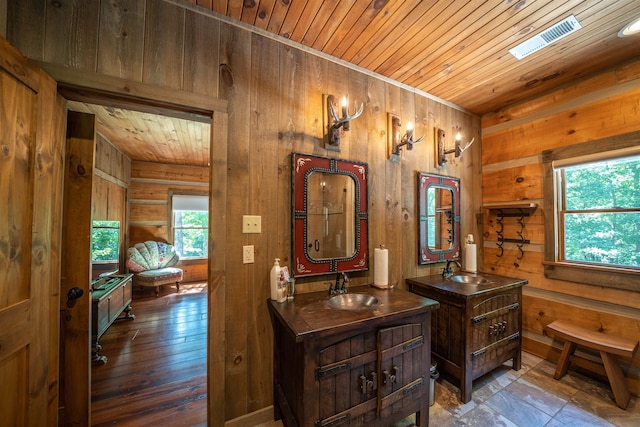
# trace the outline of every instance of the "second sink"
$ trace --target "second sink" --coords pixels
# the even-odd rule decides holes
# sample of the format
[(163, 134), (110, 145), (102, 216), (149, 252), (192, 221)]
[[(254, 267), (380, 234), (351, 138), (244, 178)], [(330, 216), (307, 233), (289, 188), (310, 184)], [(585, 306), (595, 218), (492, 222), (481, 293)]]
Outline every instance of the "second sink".
[(373, 296), (364, 294), (354, 293), (347, 293), (330, 297), (328, 301), (327, 300), (328, 305), (334, 308), (344, 310), (360, 310), (372, 308), (378, 305), (378, 299)]
[(488, 284), (493, 282), (488, 279), (479, 276), (467, 274), (458, 274), (451, 276), (448, 280), (454, 281), (459, 283), (474, 284), (476, 285), (481, 284)]

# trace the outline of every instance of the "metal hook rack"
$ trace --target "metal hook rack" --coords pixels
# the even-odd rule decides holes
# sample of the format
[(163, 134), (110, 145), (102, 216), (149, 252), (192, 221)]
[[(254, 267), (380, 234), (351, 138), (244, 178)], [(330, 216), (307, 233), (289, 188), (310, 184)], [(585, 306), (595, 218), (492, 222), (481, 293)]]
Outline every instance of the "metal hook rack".
[[(519, 203), (519, 204), (485, 205), (485, 208), (496, 212), (496, 223), (498, 228), (496, 231), (497, 239), (496, 243), (498, 250), (497, 258), (504, 256), (504, 243), (507, 242), (515, 243), (518, 250), (517, 260), (523, 259), (524, 255), (524, 245), (530, 243), (530, 240), (524, 238), (525, 226), (524, 218), (529, 216), (537, 208), (537, 204), (533, 203)], [(504, 236), (504, 218), (516, 218), (517, 223), (520, 225), (520, 229), (516, 231), (517, 238), (508, 238)]]

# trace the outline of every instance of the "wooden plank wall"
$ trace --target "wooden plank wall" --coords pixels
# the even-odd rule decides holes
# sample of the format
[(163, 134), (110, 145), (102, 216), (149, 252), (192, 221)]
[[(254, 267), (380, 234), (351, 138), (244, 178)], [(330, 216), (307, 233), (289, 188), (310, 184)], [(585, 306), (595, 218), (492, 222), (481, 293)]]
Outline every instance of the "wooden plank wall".
[(121, 239), (119, 265), (120, 271), (124, 271), (128, 238), (127, 216), (128, 208), (127, 204), (129, 183), (130, 168), (131, 162), (129, 158), (111, 144), (105, 137), (98, 133), (96, 140), (96, 162), (92, 203), (92, 220), (116, 220), (121, 222)]
[[(483, 203), (533, 201), (542, 207), (543, 189), (541, 151), (635, 131), (640, 123), (638, 100), (640, 96), (640, 60), (589, 78), (527, 102), (506, 108), (482, 118), (483, 149), (482, 153)], [(483, 270), (528, 279), (530, 284), (525, 287), (523, 301), (524, 349), (556, 361), (559, 355), (560, 343), (547, 337), (544, 329), (547, 324), (556, 319), (573, 319), (610, 333), (637, 340), (640, 334), (640, 292), (546, 279), (543, 272), (544, 226), (543, 209), (539, 206), (532, 216), (525, 220), (526, 227), (525, 238), (531, 240), (531, 244), (525, 246), (525, 256), (519, 261), (515, 245), (506, 243), (504, 256), (499, 258), (496, 246), (496, 217), (485, 210), (483, 217), (484, 241), (484, 257)], [(625, 361), (625, 370), (632, 393), (640, 395), (640, 354), (635, 359)], [(516, 225), (505, 219), (505, 234), (515, 235)]]
[[(291, 152), (299, 152), (368, 162), (369, 168), (369, 259), (373, 262), (373, 248), (383, 243), (389, 250), (389, 278), (392, 285), (404, 287), (404, 279), (440, 271), (443, 265), (417, 266), (417, 171), (461, 177), (462, 235), (473, 233), (480, 242), (478, 218), (481, 211), (481, 153), (480, 120), (454, 106), (327, 58), (232, 24), (225, 19), (186, 3), (126, 0), (113, 7), (107, 0), (86, 2), (58, 1), (53, 8), (32, 0), (9, 5), (7, 37), (30, 58), (90, 73), (88, 81), (100, 80), (100, 76), (118, 77), (134, 85), (179, 89), (228, 101), (227, 135), (222, 139), (213, 132), (212, 141), (227, 141), (226, 188), (211, 188), (212, 204), (226, 206), (226, 233), (224, 275), (217, 283), (216, 295), (224, 295), (223, 308), (225, 325), (210, 325), (217, 331), (224, 331), (224, 338), (209, 346), (215, 369), (224, 379), (211, 381), (213, 402), (225, 401), (225, 407), (210, 411), (210, 422), (217, 426), (221, 412), (227, 421), (272, 405), (272, 332), (265, 301), (269, 297), (268, 274), (274, 258), (280, 257), (283, 265), (291, 265), (291, 193)], [(179, 182), (207, 183), (201, 170), (195, 179), (176, 165), (143, 164), (132, 161), (130, 195), (130, 241), (167, 237), (167, 190)], [(343, 136), (340, 153), (322, 149), (323, 128), (322, 94), (349, 95), (350, 100), (365, 103), (365, 113), (351, 124), (351, 131)], [(400, 115), (402, 123), (415, 122), (415, 136), (427, 135), (411, 152), (403, 152), (399, 164), (387, 161), (387, 112)], [(434, 127), (443, 128), (450, 137), (457, 126), (468, 140), (475, 136), (476, 143), (457, 160), (450, 156), (447, 165), (435, 168)], [(262, 216), (262, 234), (241, 234), (241, 218), (245, 214)], [(298, 292), (326, 289), (325, 280), (335, 279), (325, 276), (298, 281)], [(242, 264), (242, 245), (255, 245), (255, 263)], [(374, 265), (369, 272), (353, 275), (351, 284), (369, 283), (373, 278)], [(224, 369), (215, 364), (224, 360)], [(448, 149), (454, 140), (448, 137)]]
[[(130, 211), (129, 234), (129, 247), (138, 242), (149, 240), (172, 242), (170, 234), (170, 198), (172, 193), (183, 194), (209, 194), (209, 169), (203, 167), (142, 162), (134, 161), (131, 165), (131, 178), (129, 207)], [(178, 265), (184, 272), (184, 282), (203, 281), (207, 280), (207, 260), (181, 260)]]

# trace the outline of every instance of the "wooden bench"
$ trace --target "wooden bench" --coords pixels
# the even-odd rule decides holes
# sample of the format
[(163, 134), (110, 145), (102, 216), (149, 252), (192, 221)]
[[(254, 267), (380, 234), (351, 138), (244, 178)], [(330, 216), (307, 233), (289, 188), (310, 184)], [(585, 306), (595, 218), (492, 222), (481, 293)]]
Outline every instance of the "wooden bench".
[(639, 343), (633, 340), (611, 335), (585, 328), (563, 320), (555, 320), (547, 326), (547, 330), (552, 331), (556, 337), (563, 339), (565, 343), (553, 378), (559, 379), (566, 374), (569, 368), (569, 364), (577, 345), (599, 351), (603, 362), (606, 375), (609, 380), (617, 404), (621, 409), (626, 409), (630, 400), (630, 395), (624, 375), (620, 367), (618, 356), (632, 358), (638, 349)]

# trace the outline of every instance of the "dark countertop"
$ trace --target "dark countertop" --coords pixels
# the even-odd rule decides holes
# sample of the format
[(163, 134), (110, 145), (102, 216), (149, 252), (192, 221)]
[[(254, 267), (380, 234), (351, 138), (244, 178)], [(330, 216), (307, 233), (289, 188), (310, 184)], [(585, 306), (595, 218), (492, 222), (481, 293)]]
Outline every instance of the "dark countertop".
[(440, 274), (405, 279), (409, 289), (413, 286), (435, 288), (444, 293), (459, 296), (472, 297), (484, 293), (498, 291), (518, 286), (526, 285), (528, 280), (497, 275), (486, 273), (479, 273), (475, 274), (467, 273), (459, 273), (467, 275), (476, 276), (488, 279), (492, 283), (482, 284), (473, 284), (461, 283), (446, 279)]
[(365, 325), (369, 323), (376, 324), (389, 321), (396, 317), (430, 311), (440, 308), (438, 302), (401, 289), (379, 289), (369, 285), (347, 287), (349, 294), (357, 293), (371, 295), (377, 298), (379, 302), (375, 307), (354, 311), (337, 309), (328, 305), (329, 295), (327, 291), (297, 294), (292, 301), (287, 301), (280, 303), (268, 299), (268, 306), (272, 315), (277, 317), (289, 330), (295, 337), (296, 343), (317, 335), (325, 331)]

